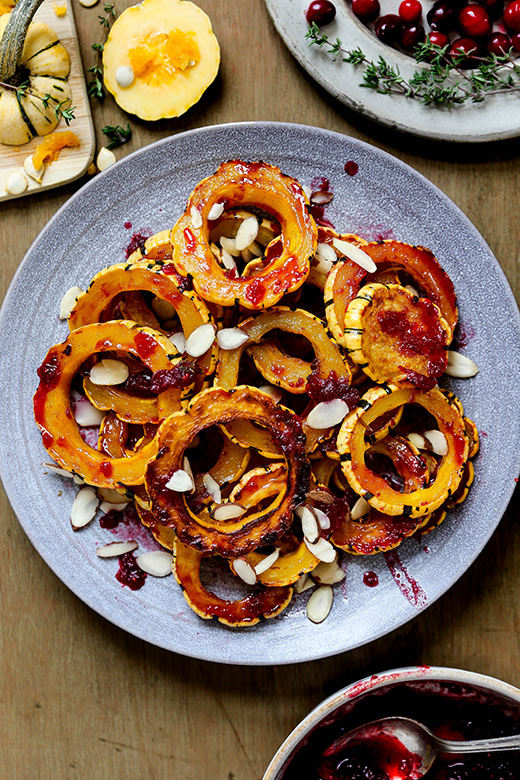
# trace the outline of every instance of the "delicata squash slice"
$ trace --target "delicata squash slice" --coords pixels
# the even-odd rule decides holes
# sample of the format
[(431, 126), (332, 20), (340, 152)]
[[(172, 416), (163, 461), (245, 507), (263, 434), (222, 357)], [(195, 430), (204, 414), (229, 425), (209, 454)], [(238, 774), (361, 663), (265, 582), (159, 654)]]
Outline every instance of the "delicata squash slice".
[[(226, 557), (238, 557), (264, 544), (271, 544), (286, 531), (292, 521), (292, 511), (302, 500), (308, 488), (310, 468), (304, 453), (305, 440), (298, 417), (282, 407), (277, 406), (266, 394), (247, 386), (239, 386), (233, 390), (214, 388), (203, 391), (193, 398), (185, 409), (168, 417), (158, 431), (158, 454), (147, 466), (145, 483), (152, 501), (151, 510), (158, 522), (173, 528), (181, 541), (205, 553), (217, 553)], [(283, 488), (267, 508), (257, 507), (233, 519), (217, 520), (206, 508), (197, 513), (191, 509), (188, 496), (167, 487), (174, 474), (183, 468), (186, 447), (199, 432), (212, 425), (225, 423), (242, 417), (246, 417), (270, 429), (276, 436), (287, 464), (287, 477)]]
[[(93, 356), (109, 353), (130, 354), (141, 360), (152, 372), (172, 369), (175, 365), (171, 352), (171, 343), (160, 334), (137, 326), (134, 322), (113, 321), (88, 325), (71, 332), (65, 342), (52, 346), (38, 371), (40, 382), (34, 397), (34, 410), (35, 418), (42, 435), (42, 443), (53, 459), (64, 469), (77, 473), (89, 484), (101, 487), (116, 488), (121, 484), (138, 485), (143, 483), (146, 464), (157, 452), (156, 438), (131, 455), (126, 452), (125, 457), (113, 458), (91, 447), (84, 442), (72, 411), (70, 396), (71, 383), (85, 361)], [(181, 393), (177, 390), (179, 409)]]
[[(311, 258), (315, 252), (317, 241), (317, 227), (307, 209), (308, 201), (299, 183), (294, 179), (281, 173), (277, 167), (261, 162), (245, 162), (234, 160), (222, 164), (216, 172), (199, 183), (189, 197), (186, 210), (172, 230), (173, 262), (181, 275), (191, 275), (196, 290), (204, 299), (230, 307), (237, 302), (248, 309), (262, 309), (276, 304), (284, 294), (293, 291), (303, 284), (309, 272)], [(260, 274), (243, 279), (221, 268), (214, 257), (209, 241), (211, 226), (209, 217), (212, 207), (219, 204), (247, 209), (249, 205), (269, 213), (280, 223), (283, 246), (281, 253), (270, 262)]]
[[(423, 516), (435, 510), (455, 492), (462, 478), (465, 464), (468, 458), (469, 447), (463, 419), (455, 407), (448, 402), (440, 390), (435, 388), (426, 393), (411, 387), (400, 387), (384, 384), (368, 391), (363, 397), (356, 408), (345, 419), (338, 435), (337, 442), (342, 468), (351, 488), (377, 510), (389, 515), (403, 515), (414, 518)], [(419, 405), (434, 417), (447, 443), (447, 453), (441, 459), (432, 483), (404, 494), (393, 489), (387, 481), (369, 468), (366, 463), (366, 453), (370, 446), (365, 437), (367, 425), (384, 412), (409, 403)]]
[(419, 298), (402, 286), (393, 284), (387, 285), (373, 283), (362, 287), (345, 312), (344, 325), (345, 342), (350, 358), (355, 362), (375, 381), (411, 382), (420, 386), (435, 386), (437, 378), (444, 373), (447, 363), (447, 348), (451, 338), (451, 331), (436, 305), (426, 298)]

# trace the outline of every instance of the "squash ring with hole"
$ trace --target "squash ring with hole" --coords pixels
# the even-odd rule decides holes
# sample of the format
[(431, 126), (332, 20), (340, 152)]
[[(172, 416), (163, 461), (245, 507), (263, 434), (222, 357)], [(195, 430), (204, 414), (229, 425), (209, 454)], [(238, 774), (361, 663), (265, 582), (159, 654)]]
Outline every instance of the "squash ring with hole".
[(264, 619), (272, 618), (280, 614), (290, 603), (293, 591), (291, 587), (257, 589), (244, 598), (232, 601), (221, 598), (205, 588), (200, 579), (200, 567), (203, 557), (202, 553), (176, 540), (173, 546), (173, 573), (183, 592), (184, 597), (189, 606), (201, 617), (205, 619), (216, 618), (219, 622), (232, 627), (252, 626)]
[[(357, 407), (343, 421), (337, 441), (342, 469), (352, 489), (359, 495), (364, 497), (371, 506), (385, 514), (394, 515), (403, 515), (413, 518), (420, 517), (432, 512), (454, 493), (461, 481), (468, 456), (469, 446), (462, 417), (437, 388), (424, 392), (412, 387), (398, 387), (394, 385), (384, 384), (368, 391), (360, 401)], [(393, 489), (386, 480), (368, 468), (365, 462), (365, 455), (370, 446), (365, 437), (366, 426), (383, 413), (408, 403), (417, 404), (433, 415), (448, 444), (448, 454), (442, 457), (432, 483), (426, 487), (406, 493), (401, 493)]]
[(157, 442), (155, 438), (151, 442), (135, 453), (121, 458), (112, 458), (86, 444), (83, 440), (71, 409), (70, 392), (71, 384), (76, 374), (87, 359), (98, 353), (115, 352), (128, 353), (141, 360), (152, 372), (174, 368), (174, 364), (169, 358), (169, 342), (160, 334), (138, 326), (134, 323), (121, 320), (84, 326), (70, 333), (65, 342), (52, 346), (38, 371), (40, 382), (33, 401), (35, 418), (42, 435), (42, 443), (52, 458), (64, 468), (78, 474), (89, 484), (101, 487), (116, 488), (122, 485), (138, 485), (143, 483), (145, 466), (157, 451)]
[[(217, 553), (225, 557), (238, 557), (263, 544), (272, 544), (287, 530), (292, 520), (292, 511), (301, 501), (307, 492), (310, 475), (310, 467), (304, 452), (305, 440), (298, 417), (286, 409), (276, 406), (266, 394), (247, 386), (240, 386), (230, 391), (219, 388), (208, 389), (195, 396), (183, 411), (173, 414), (162, 423), (158, 435), (158, 454), (147, 467), (145, 483), (152, 501), (152, 512), (159, 523), (174, 528), (180, 541), (206, 553)], [(287, 464), (287, 476), (284, 487), (267, 508), (245, 514), (233, 520), (215, 520), (205, 508), (197, 514), (191, 509), (185, 495), (165, 487), (175, 471), (182, 469), (186, 446), (201, 431), (215, 424), (223, 424), (242, 417), (246, 417), (270, 429), (277, 438)]]
[[(317, 239), (316, 224), (307, 209), (307, 199), (299, 183), (294, 178), (284, 175), (277, 167), (261, 162), (244, 162), (236, 160), (223, 163), (215, 174), (203, 180), (195, 187), (188, 200), (186, 210), (172, 230), (173, 261), (180, 275), (191, 275), (196, 291), (206, 300), (226, 306), (238, 303), (248, 309), (263, 309), (274, 305), (287, 293), (299, 288), (308, 276), (311, 258), (315, 252)], [(273, 215), (280, 224), (284, 250), (267, 265), (261, 274), (248, 278), (240, 278), (230, 272), (225, 272), (218, 264), (210, 248), (208, 216), (213, 205), (224, 202), (245, 209), (249, 206), (254, 206)], [(195, 225), (193, 214), (199, 215)]]

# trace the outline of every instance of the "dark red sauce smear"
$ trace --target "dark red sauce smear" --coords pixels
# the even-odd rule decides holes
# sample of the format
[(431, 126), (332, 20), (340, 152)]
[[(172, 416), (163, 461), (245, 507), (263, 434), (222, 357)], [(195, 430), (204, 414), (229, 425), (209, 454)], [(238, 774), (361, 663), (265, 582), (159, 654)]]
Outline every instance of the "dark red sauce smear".
[[(144, 246), (147, 239), (152, 235), (152, 231), (146, 230), (141, 231), (143, 232), (137, 232), (133, 234), (130, 241), (127, 246), (125, 250), (125, 255), (127, 259), (138, 249), (144, 254)], [(125, 223), (125, 228), (128, 224), (131, 228), (131, 223)]]
[(427, 602), (426, 594), (419, 584), (409, 573), (404, 565), (401, 561), (397, 552), (394, 550), (384, 553), (384, 557), (389, 570), (395, 582), (402, 594), (409, 602), (413, 606), (419, 609), (425, 606)]
[(346, 173), (350, 176), (354, 176), (358, 173), (359, 169), (359, 165), (354, 161), (347, 161), (345, 164), (344, 169)]
[(187, 250), (190, 252), (194, 252), (196, 248), (197, 244), (195, 237), (189, 228), (185, 228), (183, 232)]
[(49, 360), (43, 362), (41, 366), (37, 370), (38, 377), (40, 378), (40, 384), (48, 390), (56, 387), (59, 382), (61, 374), (61, 369), (59, 363), (59, 359), (57, 354), (53, 354)]
[(331, 371), (325, 379), (319, 377), (314, 370), (308, 377), (306, 388), (307, 393), (315, 403), (326, 402), (338, 398), (344, 400), (347, 404), (350, 410), (356, 406), (360, 399), (359, 391), (354, 387), (350, 386), (348, 377), (338, 377), (335, 371)]
[[(422, 722), (439, 736), (455, 740), (491, 738), (520, 732), (520, 706), (509, 703), (505, 708), (498, 699), (477, 689), (443, 681), (429, 683), (429, 681), (390, 685), (376, 693), (364, 692), (353, 701), (344, 705), (310, 732), (291, 759), (283, 775), (283, 780), (390, 780), (413, 777), (414, 755), (399, 753), (399, 745), (345, 746), (343, 736), (353, 729), (380, 718), (395, 716), (408, 717)], [(425, 779), (432, 780), (518, 780), (520, 776), (520, 750), (503, 753), (464, 755), (439, 755)], [(402, 765), (399, 757), (405, 758)]]
[(170, 276), (174, 276), (179, 289), (181, 292), (193, 289), (192, 281), (188, 278), (178, 273), (174, 264), (172, 263), (165, 263), (161, 268), (162, 273)]
[(122, 389), (136, 396), (144, 396), (157, 395), (168, 389), (173, 388), (182, 389), (192, 384), (200, 370), (196, 364), (188, 361), (181, 360), (170, 369), (163, 369), (153, 373), (147, 368), (140, 372), (131, 374), (122, 386)]
[(99, 464), (99, 468), (102, 474), (107, 478), (111, 476), (113, 470), (112, 465), (109, 461), (104, 461)]
[[(325, 216), (325, 208), (329, 205), (330, 201), (324, 204), (310, 202), (310, 212), (317, 224), (326, 227), (334, 228), (334, 224)], [(310, 186), (312, 193), (330, 193), (333, 197), (333, 190), (328, 179), (320, 176), (313, 179)]]
[(149, 357), (157, 348), (158, 344), (155, 338), (144, 332), (140, 331), (135, 335), (134, 339), (138, 354), (143, 359)]
[(124, 228), (128, 230), (132, 228), (132, 223), (130, 221), (126, 221), (124, 224)]
[(119, 569), (115, 576), (118, 581), (123, 585), (128, 587), (134, 591), (141, 589), (145, 583), (147, 575), (139, 567), (133, 554), (130, 552), (119, 557)]
[[(367, 727), (364, 732), (364, 737), (363, 741), (345, 744), (345, 738), (341, 738), (325, 751), (323, 760), (319, 768), (320, 777), (324, 780), (335, 780), (339, 777), (361, 778), (367, 780), (413, 780), (416, 776), (415, 771), (421, 767), (421, 760), (420, 756), (409, 751), (400, 740), (388, 735), (383, 735), (374, 728)], [(341, 767), (341, 774), (336, 773)]]
[(379, 581), (378, 576), (375, 572), (371, 571), (366, 571), (363, 576), (363, 583), (368, 587), (375, 587), (379, 585)]
[(248, 286), (245, 296), (253, 305), (257, 305), (261, 302), (265, 295), (266, 289), (264, 284), (260, 280), (253, 279), (251, 283)]
[(124, 516), (122, 511), (118, 511), (112, 508), (110, 511), (102, 515), (99, 520), (99, 524), (101, 528), (108, 529), (114, 529), (118, 527), (119, 523), (124, 521)]

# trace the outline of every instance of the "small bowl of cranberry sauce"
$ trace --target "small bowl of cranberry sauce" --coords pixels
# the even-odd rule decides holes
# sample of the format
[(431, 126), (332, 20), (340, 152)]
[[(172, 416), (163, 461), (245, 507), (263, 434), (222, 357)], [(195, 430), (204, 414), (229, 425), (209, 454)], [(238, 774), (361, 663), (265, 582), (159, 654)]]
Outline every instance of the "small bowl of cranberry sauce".
[[(399, 716), (412, 718), (424, 724), (440, 737), (455, 740), (484, 739), (520, 733), (520, 690), (502, 681), (467, 671), (427, 666), (393, 670), (353, 683), (325, 700), (298, 725), (281, 746), (268, 767), (262, 780), (393, 780), (407, 777), (397, 755), (394, 768), (390, 760), (383, 769), (371, 749), (341, 750), (341, 736), (359, 726), (384, 717)], [(520, 749), (506, 752), (485, 754), (439, 756), (424, 778), (428, 780), (520, 780)]]

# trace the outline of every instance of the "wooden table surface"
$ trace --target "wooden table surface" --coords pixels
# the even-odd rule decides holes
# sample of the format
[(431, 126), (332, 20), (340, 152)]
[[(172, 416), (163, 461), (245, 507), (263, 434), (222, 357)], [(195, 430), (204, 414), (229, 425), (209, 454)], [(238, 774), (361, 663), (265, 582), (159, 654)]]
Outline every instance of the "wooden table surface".
[[(520, 542), (513, 505), (478, 561), (442, 599), (401, 629), (361, 649), (329, 659), (295, 666), (268, 668), (230, 667), (189, 659), (155, 648), (119, 630), (89, 609), (62, 585), (31, 546), (2, 492), (2, 577), (0, 653), (3, 686), (0, 713), (0, 776), (11, 780), (79, 778), (86, 780), (258, 780), (283, 739), (312, 707), (337, 689), (366, 674), (394, 667), (422, 663), (467, 668), (520, 685), (520, 644), (517, 639), (520, 616)], [(209, 13), (222, 48), (220, 76), (196, 107), (179, 119), (148, 124), (131, 118), (132, 142), (117, 151), (118, 157), (167, 135), (197, 127), (240, 120), (278, 120), (320, 126), (365, 140), (395, 155), (429, 178), (467, 214), (488, 242), (517, 294), (520, 290), (518, 255), (518, 193), (520, 186), (518, 139), (485, 145), (445, 145), (398, 135), (364, 120), (330, 98), (298, 66), (275, 31), (261, 0), (199, 0), (199, 5)], [(82, 185), (82, 181), (0, 206), (1, 265), (0, 275), (3, 294), (30, 244), (57, 209)], [(91, 43), (99, 39), (98, 7), (84, 9), (75, 0), (74, 9), (85, 69), (94, 64)], [(99, 146), (103, 144), (101, 126), (126, 123), (127, 118), (110, 98), (92, 105)]]

